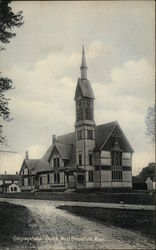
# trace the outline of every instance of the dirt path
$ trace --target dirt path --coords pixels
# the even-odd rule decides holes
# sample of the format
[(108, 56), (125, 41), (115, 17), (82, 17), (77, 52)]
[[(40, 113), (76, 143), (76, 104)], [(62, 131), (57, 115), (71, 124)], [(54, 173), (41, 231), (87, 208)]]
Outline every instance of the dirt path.
[(67, 204), (69, 205), (69, 202), (61, 202), (41, 200), (24, 200), (6, 199), (4, 200), (13, 203), (20, 204), (26, 206), (30, 210), (39, 229), (37, 231), (35, 236), (37, 243), (38, 249), (99, 249), (154, 249), (154, 243), (145, 237), (141, 236), (139, 233), (135, 233), (128, 230), (117, 228), (118, 227), (109, 226), (74, 215), (66, 211), (57, 209), (56, 206)]

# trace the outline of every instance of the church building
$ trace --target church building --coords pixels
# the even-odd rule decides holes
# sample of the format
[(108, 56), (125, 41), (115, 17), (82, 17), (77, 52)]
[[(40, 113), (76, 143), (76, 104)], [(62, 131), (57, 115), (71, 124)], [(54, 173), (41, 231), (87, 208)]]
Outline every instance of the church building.
[(52, 137), (52, 143), (41, 159), (29, 159), (27, 150), (26, 155), (21, 167), (20, 172), (22, 183), (21, 191), (43, 190), (64, 191), (68, 189), (131, 189), (132, 187), (132, 155), (134, 151), (117, 121), (113, 121), (108, 123), (96, 126), (94, 118), (94, 94), (90, 82), (87, 78), (87, 69), (84, 46), (82, 51), (81, 72), (81, 77), (78, 79), (75, 94), (76, 117), (75, 124), (75, 131), (70, 133), (58, 136), (54, 135)]

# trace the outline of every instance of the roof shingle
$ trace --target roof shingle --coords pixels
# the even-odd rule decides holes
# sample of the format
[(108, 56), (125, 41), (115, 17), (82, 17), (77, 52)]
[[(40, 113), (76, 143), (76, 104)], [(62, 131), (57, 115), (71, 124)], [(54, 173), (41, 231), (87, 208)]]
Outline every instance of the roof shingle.
[(85, 79), (82, 79), (78, 78), (78, 79), (75, 95), (75, 100), (77, 97), (77, 95), (79, 91), (79, 88), (81, 92), (83, 97), (85, 97), (93, 99), (95, 98), (94, 95), (91, 85), (89, 80)]

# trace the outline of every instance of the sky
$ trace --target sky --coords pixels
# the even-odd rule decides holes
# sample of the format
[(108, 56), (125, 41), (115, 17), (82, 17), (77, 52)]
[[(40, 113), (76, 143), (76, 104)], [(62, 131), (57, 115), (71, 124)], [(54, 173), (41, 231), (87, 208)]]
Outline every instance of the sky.
[(1, 51), (0, 67), (3, 75), (13, 79), (14, 89), (8, 92), (9, 106), (13, 120), (8, 123), (3, 121), (4, 131), (8, 139), (8, 147), (1, 146), (0, 150), (15, 150), (17, 154), (0, 152), (0, 173), (14, 173), (20, 169), (26, 150), (28, 150), (30, 159), (41, 158), (52, 142), (52, 134), (60, 135), (74, 131), (75, 111), (74, 95), (78, 78), (80, 74), (82, 44), (84, 44), (88, 69), (88, 78), (91, 83), (95, 97), (95, 121), (97, 125), (117, 120), (133, 148), (135, 152), (133, 156), (133, 175), (135, 175), (150, 162), (154, 162), (154, 147), (149, 141), (145, 134), (145, 120), (147, 108), (154, 105), (155, 83), (154, 79), (155, 49), (155, 12), (154, 1), (54, 1), (14, 1), (11, 5), (14, 11), (23, 11), (24, 25), (15, 30), (16, 35), (6, 47), (6, 51)]

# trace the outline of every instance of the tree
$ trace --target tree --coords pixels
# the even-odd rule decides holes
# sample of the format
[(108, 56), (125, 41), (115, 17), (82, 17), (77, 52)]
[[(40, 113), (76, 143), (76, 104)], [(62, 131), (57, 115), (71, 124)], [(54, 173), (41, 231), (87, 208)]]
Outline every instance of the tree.
[(148, 166), (147, 166), (143, 168), (142, 169), (138, 175), (137, 177), (138, 177), (140, 181), (144, 182), (146, 181), (148, 177), (150, 177), (152, 181), (155, 177), (156, 171), (156, 163), (152, 163), (154, 162), (150, 163), (149, 162)]
[(155, 127), (156, 123), (155, 120), (156, 122), (155, 117), (155, 105), (152, 107), (148, 107), (147, 112), (146, 119), (145, 117), (146, 130), (145, 134), (149, 137), (150, 141), (150, 142), (155, 143)]
[[(0, 1), (0, 50), (4, 50), (4, 44), (6, 44), (10, 42), (11, 38), (15, 37), (16, 35), (17, 34), (12, 31), (13, 28), (20, 27), (23, 23), (23, 19), (22, 12), (20, 11), (16, 13), (13, 12), (11, 7), (9, 6), (11, 2), (12, 1)], [(8, 102), (9, 100), (5, 95), (8, 90), (12, 89), (12, 80), (6, 77), (4, 77), (0, 76), (0, 117), (1, 119), (9, 122), (11, 120), (10, 115), (10, 111), (8, 106)], [(0, 125), (0, 144), (6, 144), (6, 138), (3, 134), (3, 127), (4, 126)]]

